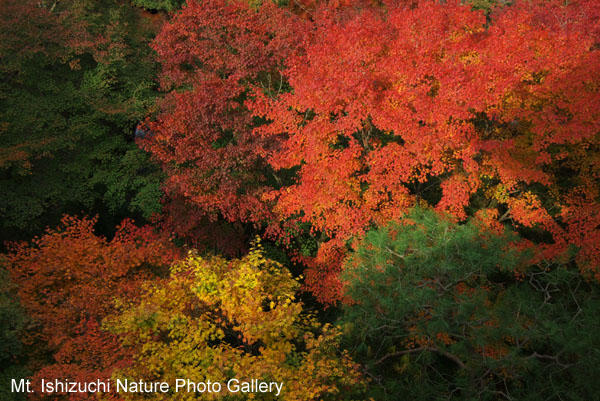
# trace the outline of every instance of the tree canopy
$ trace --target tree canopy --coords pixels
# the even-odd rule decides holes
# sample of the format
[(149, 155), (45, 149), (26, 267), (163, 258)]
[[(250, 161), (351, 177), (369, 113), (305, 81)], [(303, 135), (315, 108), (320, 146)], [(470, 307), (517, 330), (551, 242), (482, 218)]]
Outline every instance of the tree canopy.
[(600, 271), (600, 2), (593, 0), (49, 0), (0, 0), (0, 333), (5, 353), (0, 358), (0, 376), (79, 380), (105, 379), (218, 381), (255, 379), (285, 384), (280, 394), (197, 392), (28, 394), (0, 393), (0, 398), (74, 400), (192, 399), (387, 400), (410, 399), (511, 400), (587, 400), (596, 397), (600, 342), (596, 320)]
[(431, 211), (415, 209), (402, 221), (367, 233), (357, 250), (345, 263), (342, 277), (346, 284), (345, 295), (349, 298), (340, 321), (345, 328), (345, 342), (357, 360), (365, 365), (372, 378), (368, 395), (378, 400), (396, 400), (399, 393), (413, 400), (449, 399), (464, 400), (490, 400), (503, 399), (535, 400), (556, 399), (584, 400), (593, 398), (599, 389), (598, 384), (589, 380), (600, 360), (597, 311), (600, 306), (600, 288), (596, 282), (586, 281), (572, 266), (548, 263), (529, 267), (524, 253), (510, 248), (516, 237), (489, 232), (474, 219), (465, 225), (457, 225)]

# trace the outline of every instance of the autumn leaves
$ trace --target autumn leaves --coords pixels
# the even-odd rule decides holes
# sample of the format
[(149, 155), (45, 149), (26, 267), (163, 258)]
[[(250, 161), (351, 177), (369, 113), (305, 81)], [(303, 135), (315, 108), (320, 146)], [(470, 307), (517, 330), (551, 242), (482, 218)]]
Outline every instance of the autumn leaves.
[[(167, 193), (193, 210), (180, 226), (190, 227), (208, 217), (261, 227), (270, 238), (285, 242), (302, 235), (297, 227), (307, 227), (311, 235), (320, 237), (318, 253), (295, 258), (308, 265), (308, 286), (324, 302), (336, 302), (340, 294), (334, 282), (347, 242), (369, 228), (398, 218), (415, 204), (428, 204), (461, 220), (476, 213), (496, 214), (519, 230), (535, 229), (535, 237), (550, 235), (550, 242), (533, 240), (541, 258), (552, 258), (599, 235), (595, 227), (600, 215), (594, 209), (599, 167), (596, 155), (600, 100), (594, 85), (600, 73), (594, 22), (599, 6), (587, 0), (566, 6), (555, 3), (520, 3), (485, 13), (456, 2), (443, 3), (424, 1), (410, 7), (401, 2), (380, 7), (359, 3), (354, 7), (319, 4), (307, 19), (268, 4), (254, 10), (242, 2), (211, 1), (205, 4), (190, 2), (163, 30), (154, 44), (163, 61), (162, 83), (169, 92), (155, 126), (157, 137), (144, 146), (161, 162), (168, 176)], [(579, 267), (593, 276), (600, 256), (586, 244), (587, 261)], [(180, 234), (194, 236), (192, 229)]]
[[(4, 259), (23, 307), (34, 322), (23, 341), (40, 344), (29, 361), (36, 377), (64, 376), (72, 380), (175, 381), (184, 377), (194, 383), (262, 380), (286, 385), (279, 390), (284, 400), (399, 399), (398, 394), (411, 394), (411, 399), (494, 399), (518, 396), (564, 399), (571, 381), (589, 390), (594, 384), (581, 379), (594, 370), (596, 334), (593, 317), (598, 304), (597, 281), (600, 277), (600, 51), (600, 2), (526, 1), (494, 7), (495, 2), (478, 1), (475, 8), (460, 1), (426, 1), (264, 2), (192, 0), (166, 17), (149, 50), (147, 37), (128, 32), (129, 22), (150, 18), (140, 10), (102, 15), (110, 24), (97, 23), (90, 12), (63, 2), (67, 14), (81, 19), (90, 32), (108, 32), (67, 66), (60, 55), (48, 54), (34, 70), (27, 58), (2, 67), (13, 74), (4, 98), (19, 94), (20, 80), (42, 75), (50, 89), (65, 75), (68, 93), (43, 97), (68, 122), (39, 123), (33, 143), (16, 116), (5, 126), (17, 139), (0, 158), (14, 188), (37, 188), (23, 171), (43, 183), (44, 162), (53, 166), (52, 188), (62, 188), (74, 172), (86, 184), (73, 184), (88, 214), (98, 213), (105, 227), (138, 204), (143, 210), (142, 229), (127, 220), (107, 239), (94, 231), (96, 219), (65, 217), (59, 229), (49, 229), (27, 244), (12, 245)], [(142, 115), (153, 135), (128, 142), (119, 134), (138, 123)], [(29, 189), (26, 196), (10, 198), (7, 204), (26, 204), (40, 213), (59, 201), (43, 198), (31, 204)], [(64, 125), (77, 130), (59, 138), (57, 152), (36, 138), (54, 135)], [(139, 1), (143, 6), (172, 10), (178, 1)], [(65, 155), (84, 147), (91, 151), (75, 162)], [(93, 119), (77, 109), (94, 98)], [(13, 225), (34, 219), (15, 212)], [(161, 72), (156, 76), (146, 57), (153, 57)], [(16, 152), (39, 144), (40, 154)], [(68, 191), (44, 190), (60, 200)], [(156, 399), (172, 399), (172, 392), (156, 393)], [(39, 23), (56, 15), (43, 11)], [(132, 58), (148, 68), (130, 67)], [(273, 392), (261, 395), (265, 401), (277, 397)], [(223, 394), (205, 391), (209, 400)], [(53, 27), (67, 22), (53, 18)]]

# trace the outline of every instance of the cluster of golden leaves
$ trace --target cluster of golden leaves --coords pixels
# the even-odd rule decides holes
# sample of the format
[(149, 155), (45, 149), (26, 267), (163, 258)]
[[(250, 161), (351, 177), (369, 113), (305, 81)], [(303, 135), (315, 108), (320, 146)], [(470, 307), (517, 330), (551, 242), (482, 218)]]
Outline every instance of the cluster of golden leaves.
[[(256, 243), (252, 251), (241, 259), (229, 260), (219, 257), (202, 257), (192, 254), (172, 267), (170, 278), (150, 284), (140, 302), (130, 303), (120, 302), (120, 313), (106, 321), (106, 327), (120, 336), (126, 346), (135, 349), (132, 367), (114, 373), (113, 378), (137, 380), (141, 379), (174, 383), (176, 379), (184, 378), (194, 382), (219, 382), (223, 384), (221, 392), (204, 392), (203, 399), (222, 399), (233, 396), (243, 399), (271, 400), (276, 398), (275, 393), (229, 393), (224, 383), (233, 378), (243, 381), (257, 379), (269, 382), (283, 382), (283, 391), (277, 399), (289, 401), (335, 398), (342, 388), (347, 389), (359, 383), (358, 368), (338, 346), (339, 329), (319, 323), (314, 317), (303, 312), (303, 305), (294, 297), (300, 285), (283, 266), (266, 258), (260, 244)], [(195, 392), (150, 394), (156, 400), (190, 400), (198, 398)], [(135, 400), (148, 395), (133, 393), (127, 399)]]

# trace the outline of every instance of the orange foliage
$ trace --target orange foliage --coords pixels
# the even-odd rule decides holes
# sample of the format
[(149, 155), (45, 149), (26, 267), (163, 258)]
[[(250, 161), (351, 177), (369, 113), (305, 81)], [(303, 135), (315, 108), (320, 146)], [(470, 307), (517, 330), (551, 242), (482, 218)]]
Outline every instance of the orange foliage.
[[(278, 152), (270, 154), (268, 161), (274, 169), (299, 168), (297, 183), (271, 192), (279, 218), (309, 222), (313, 228), (342, 243), (363, 232), (371, 224), (397, 218), (425, 194), (423, 187), (440, 186), (442, 197), (436, 207), (464, 220), (472, 197), (484, 194), (490, 207), (510, 210), (506, 219), (518, 227), (534, 227), (552, 234), (552, 243), (542, 246), (544, 258), (563, 254), (570, 243), (587, 247), (580, 257), (586, 260), (584, 270), (598, 271), (600, 256), (596, 247), (582, 244), (581, 232), (593, 238), (598, 235), (598, 202), (589, 200), (584, 213), (563, 175), (568, 168), (571, 180), (591, 193), (588, 199), (597, 199), (600, 165), (597, 150), (600, 125), (600, 56), (597, 24), (600, 8), (595, 1), (519, 3), (498, 10), (488, 27), (484, 15), (459, 2), (420, 1), (410, 6), (387, 4), (385, 10), (375, 8), (329, 12), (326, 6), (313, 13), (314, 28), (287, 62), (284, 73), (294, 90), (274, 98), (257, 91), (250, 109), (272, 122), (256, 131), (264, 137), (286, 134)], [(331, 301), (330, 292), (319, 284), (331, 281), (321, 279), (311, 287), (323, 301)], [(318, 269), (334, 266), (337, 260), (329, 258)]]
[[(520, 2), (496, 9), (488, 22), (484, 14), (459, 1), (371, 2), (298, 2), (293, 7), (304, 19), (266, 4), (255, 10), (239, 1), (212, 0), (199, 4), (193, 1), (164, 28), (155, 45), (163, 64), (162, 87), (170, 92), (154, 128), (156, 135), (144, 145), (162, 163), (169, 177), (167, 186), (171, 196), (182, 198), (195, 210), (181, 226), (192, 226), (206, 218), (250, 223), (267, 227), (267, 234), (287, 240), (292, 226), (307, 222), (312, 234), (319, 233), (324, 244), (307, 272), (309, 287), (322, 301), (335, 302), (340, 295), (336, 277), (346, 243), (374, 225), (400, 218), (408, 208), (425, 201), (461, 220), (483, 208), (515, 227), (549, 234), (538, 255), (548, 258), (564, 255), (571, 244), (586, 249), (577, 256), (582, 269), (596, 275), (600, 261), (600, 250), (584, 238), (597, 237), (600, 160), (598, 153), (600, 122), (600, 30), (597, 25), (600, 4), (593, 0)], [(486, 225), (499, 227), (488, 218)]]
[[(114, 238), (110, 241), (94, 234), (93, 229), (96, 219), (82, 219), (66, 216), (62, 220), (62, 226), (54, 230), (48, 229), (45, 234), (33, 240), (31, 244), (12, 244), (7, 258), (9, 270), (13, 280), (18, 286), (21, 303), (37, 325), (29, 340), (47, 344), (47, 350), (52, 356), (53, 362), (38, 371), (34, 379), (53, 377), (82, 381), (90, 381), (108, 378), (113, 369), (128, 363), (128, 354), (120, 346), (116, 336), (102, 330), (100, 325), (103, 318), (114, 309), (113, 298), (118, 297), (129, 298), (139, 293), (142, 281), (152, 276), (151, 267), (167, 266), (176, 256), (169, 243), (161, 239), (148, 227), (138, 228), (129, 221), (125, 221), (120, 225)], [(72, 393), (70, 399), (87, 398), (86, 394)]]

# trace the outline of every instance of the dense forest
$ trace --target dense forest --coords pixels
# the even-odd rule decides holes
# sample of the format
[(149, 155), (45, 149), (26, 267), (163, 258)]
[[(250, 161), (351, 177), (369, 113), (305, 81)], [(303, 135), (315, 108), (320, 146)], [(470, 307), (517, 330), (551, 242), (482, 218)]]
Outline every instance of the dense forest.
[[(589, 0), (0, 0), (0, 399), (4, 401), (281, 400), (289, 401), (512, 400), (592, 401), (600, 397), (600, 39), (600, 1)], [(111, 390), (88, 387), (73, 391), (44, 387), (43, 382), (114, 383)], [(145, 390), (141, 383), (170, 383), (170, 387)], [(125, 380), (138, 387), (126, 392), (113, 386)], [(31, 380), (33, 392), (17, 386), (21, 379)], [(178, 379), (199, 384), (179, 390)], [(256, 383), (256, 388), (234, 387), (240, 383)]]

